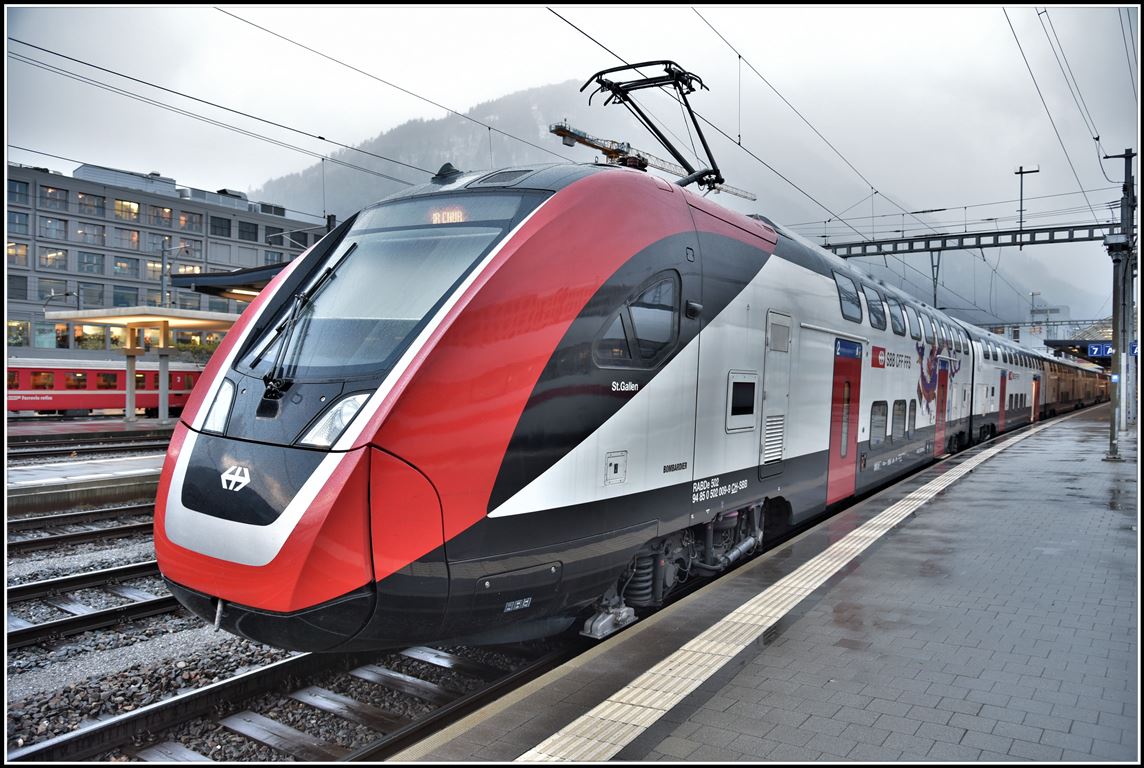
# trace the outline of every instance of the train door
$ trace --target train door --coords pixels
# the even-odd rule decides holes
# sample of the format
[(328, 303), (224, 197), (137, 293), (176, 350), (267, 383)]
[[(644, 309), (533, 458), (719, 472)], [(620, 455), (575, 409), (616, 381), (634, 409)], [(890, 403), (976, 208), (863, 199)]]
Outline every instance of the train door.
[(1003, 432), (1005, 428), (1006, 405), (1007, 405), (1006, 396), (1008, 373), (1004, 369), (1000, 373), (999, 397), (997, 402), (998, 406), (998, 432)]
[(933, 456), (937, 457), (945, 454), (946, 434), (946, 424), (948, 417), (948, 404), (949, 360), (939, 357), (937, 361), (938, 368), (937, 375), (937, 383), (935, 401), (935, 431), (933, 447)]
[(863, 349), (861, 343), (842, 339), (835, 339), (835, 350), (830, 423), (830, 434), (827, 488), (827, 504), (831, 504), (853, 494), (856, 487), (859, 402)]
[(760, 445), (759, 474), (760, 480), (782, 473), (782, 463), (785, 435), (785, 418), (788, 412), (789, 398), (791, 317), (769, 310), (767, 318), (763, 380), (763, 427)]
[(1037, 422), (1039, 415), (1040, 377), (1034, 374), (1032, 381), (1031, 403), (1030, 422)]

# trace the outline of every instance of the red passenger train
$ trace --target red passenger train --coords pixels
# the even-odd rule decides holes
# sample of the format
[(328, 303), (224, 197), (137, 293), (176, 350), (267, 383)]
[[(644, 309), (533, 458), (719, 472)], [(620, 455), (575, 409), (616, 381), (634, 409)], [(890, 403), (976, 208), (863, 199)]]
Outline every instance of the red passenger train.
[(960, 447), (1059, 411), (1105, 399), (1105, 380), (951, 318), (767, 220), (734, 213), (674, 183), (625, 167), (563, 164), (474, 174), (446, 174), (358, 213), (287, 267), (249, 307), (212, 359), (174, 432), (158, 492), (154, 533), (158, 563), (175, 596), (199, 616), (237, 634), (290, 649), (347, 650), (457, 639), (494, 642), (546, 635), (583, 621), (587, 634), (602, 636), (633, 619), (633, 607), (654, 607), (689, 576), (716, 573), (771, 544), (784, 531)]
[[(124, 412), (126, 403), (126, 363), (121, 360), (47, 359), (10, 357), (7, 361), (7, 412), (76, 416), (86, 416), (98, 412), (113, 411)], [(169, 409), (174, 416), (180, 413), (202, 373), (202, 366), (187, 363), (171, 362), (169, 366)], [(158, 363), (139, 361), (135, 366), (136, 407), (157, 416), (159, 405), (159, 378)]]

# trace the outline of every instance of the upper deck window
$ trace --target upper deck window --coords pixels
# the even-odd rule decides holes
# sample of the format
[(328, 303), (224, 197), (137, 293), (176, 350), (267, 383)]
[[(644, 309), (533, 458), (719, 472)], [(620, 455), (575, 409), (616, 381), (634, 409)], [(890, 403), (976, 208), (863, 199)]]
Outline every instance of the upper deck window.
[(867, 285), (862, 285), (869, 313), (870, 324), (874, 329), (884, 330), (886, 327), (886, 317), (881, 295), (877, 290)]
[(862, 322), (862, 309), (857, 289), (854, 282), (850, 277), (834, 272), (834, 278), (838, 291), (842, 314), (844, 318), (858, 323)]
[(904, 336), (906, 332), (906, 325), (902, 315), (902, 306), (898, 300), (891, 296), (887, 296), (886, 300), (889, 307), (889, 316), (893, 332), (897, 335)]

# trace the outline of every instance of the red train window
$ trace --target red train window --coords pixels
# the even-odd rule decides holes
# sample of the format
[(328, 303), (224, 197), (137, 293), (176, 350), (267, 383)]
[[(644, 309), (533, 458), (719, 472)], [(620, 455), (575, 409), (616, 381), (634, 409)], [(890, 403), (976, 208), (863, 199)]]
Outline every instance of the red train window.
[(50, 371), (33, 371), (31, 375), (32, 389), (54, 389), (54, 373)]
[(87, 389), (87, 376), (86, 372), (67, 372), (65, 375), (65, 389)]
[(141, 372), (135, 372), (135, 384), (136, 390), (142, 390), (147, 388), (146, 385), (145, 374)]
[(104, 390), (115, 389), (117, 384), (117, 373), (96, 373), (96, 381), (97, 389)]
[(14, 370), (7, 371), (7, 388), (10, 390), (14, 390), (19, 388), (19, 372)]

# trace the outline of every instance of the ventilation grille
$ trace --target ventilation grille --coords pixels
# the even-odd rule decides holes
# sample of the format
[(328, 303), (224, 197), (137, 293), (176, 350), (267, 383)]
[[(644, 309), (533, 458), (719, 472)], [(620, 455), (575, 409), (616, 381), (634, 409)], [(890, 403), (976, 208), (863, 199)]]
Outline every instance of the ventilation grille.
[(478, 184), (506, 184), (516, 180), (532, 172), (531, 168), (526, 170), (504, 171), (495, 173), (480, 180)]
[(785, 427), (785, 415), (768, 416), (765, 421), (763, 453), (763, 465), (772, 464), (781, 460), (783, 455), (783, 446)]

